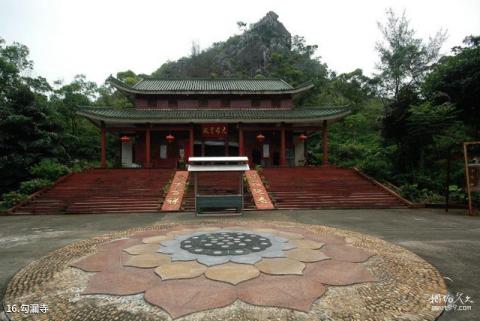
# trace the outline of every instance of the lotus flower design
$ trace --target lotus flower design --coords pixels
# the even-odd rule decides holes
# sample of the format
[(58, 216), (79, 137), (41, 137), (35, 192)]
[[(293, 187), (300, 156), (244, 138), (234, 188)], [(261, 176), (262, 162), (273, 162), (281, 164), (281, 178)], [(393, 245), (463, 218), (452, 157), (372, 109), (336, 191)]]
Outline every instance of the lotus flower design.
[(72, 265), (82, 270), (97, 273), (89, 279), (88, 285), (82, 294), (128, 295), (142, 293), (146, 301), (163, 309), (174, 318), (201, 311), (230, 305), (238, 299), (257, 306), (269, 306), (308, 311), (313, 303), (325, 293), (327, 287), (377, 281), (362, 263), (374, 254), (349, 245), (342, 238), (335, 235), (318, 235), (307, 230), (295, 231), (280, 227), (266, 228), (255, 226), (232, 226), (216, 227), (208, 226), (190, 229), (172, 230), (145, 236), (134, 236), (103, 244), (98, 249), (98, 253), (83, 258)]

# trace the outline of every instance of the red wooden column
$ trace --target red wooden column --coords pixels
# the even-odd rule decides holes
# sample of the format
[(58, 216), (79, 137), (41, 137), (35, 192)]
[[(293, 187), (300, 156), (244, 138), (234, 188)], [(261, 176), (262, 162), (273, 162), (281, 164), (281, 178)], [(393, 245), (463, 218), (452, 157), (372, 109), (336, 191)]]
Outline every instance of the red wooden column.
[(107, 167), (106, 160), (106, 130), (105, 125), (106, 124), (102, 123), (101, 128), (101, 168), (105, 168)]
[(229, 144), (228, 135), (225, 139), (224, 143), (225, 151), (225, 156), (229, 156)]
[(280, 156), (280, 166), (286, 166), (286, 142), (285, 131), (285, 127), (282, 126), (280, 130), (281, 137)]
[(147, 168), (150, 168), (151, 166), (151, 154), (150, 156), (151, 150), (151, 131), (148, 127), (145, 132), (145, 165), (143, 165)]
[(244, 133), (242, 128), (240, 126), (239, 131), (239, 156), (244, 156), (245, 152), (244, 145)]
[[(305, 140), (303, 141), (304, 151), (304, 155), (305, 165), (308, 157), (307, 145), (307, 141)], [(308, 140), (308, 135), (307, 138)]]
[(323, 121), (322, 130), (322, 144), (323, 160), (322, 165), (324, 166), (328, 166), (328, 133), (327, 120), (325, 120)]
[[(193, 124), (192, 126), (189, 130), (189, 149), (190, 153), (189, 157), (193, 157), (194, 155), (194, 133)], [(188, 162), (188, 159), (187, 160)]]

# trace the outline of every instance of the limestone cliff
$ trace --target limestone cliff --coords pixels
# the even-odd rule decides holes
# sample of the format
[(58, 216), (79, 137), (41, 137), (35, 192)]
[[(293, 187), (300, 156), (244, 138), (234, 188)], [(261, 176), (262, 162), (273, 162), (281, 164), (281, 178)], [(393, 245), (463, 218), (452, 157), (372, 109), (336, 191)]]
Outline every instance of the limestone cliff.
[(182, 58), (177, 61), (165, 63), (151, 75), (170, 78), (191, 77), (254, 77), (260, 75), (268, 75), (267, 69), (274, 53), (284, 56), (288, 55), (292, 48), (292, 36), (282, 23), (278, 19), (278, 15), (273, 12), (268, 12), (262, 19), (255, 23), (250, 25), (242, 34), (233, 36), (226, 41), (213, 44), (213, 46), (205, 50), (187, 57)]

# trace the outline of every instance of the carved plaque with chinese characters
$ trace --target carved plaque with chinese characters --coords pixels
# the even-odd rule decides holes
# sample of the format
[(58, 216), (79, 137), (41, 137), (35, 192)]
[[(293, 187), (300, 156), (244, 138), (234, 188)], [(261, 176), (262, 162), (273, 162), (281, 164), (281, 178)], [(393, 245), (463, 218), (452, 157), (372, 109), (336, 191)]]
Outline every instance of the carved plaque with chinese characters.
[(228, 136), (228, 125), (226, 124), (202, 124), (201, 130), (202, 134), (202, 138), (224, 138)]

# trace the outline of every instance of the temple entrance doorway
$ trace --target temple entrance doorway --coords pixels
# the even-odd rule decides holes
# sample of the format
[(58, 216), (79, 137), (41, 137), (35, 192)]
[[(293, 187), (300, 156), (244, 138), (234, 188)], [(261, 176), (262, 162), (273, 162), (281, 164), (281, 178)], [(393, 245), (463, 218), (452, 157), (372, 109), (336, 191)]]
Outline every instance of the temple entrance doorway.
[(222, 145), (212, 144), (214, 145), (206, 144), (205, 145), (205, 151), (204, 156), (210, 156), (208, 157), (217, 156), (225, 156), (225, 147), (223, 143), (221, 141)]
[(195, 157), (196, 156), (208, 156), (212, 157), (217, 156), (215, 157), (227, 156), (226, 153), (225, 143), (224, 141), (216, 140), (205, 140), (201, 141), (195, 141), (194, 148)]
[(254, 165), (261, 165), (262, 156), (261, 151), (257, 149), (253, 149), (252, 152), (251, 158)]

